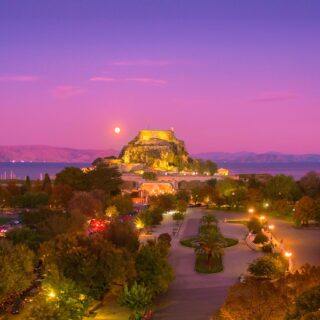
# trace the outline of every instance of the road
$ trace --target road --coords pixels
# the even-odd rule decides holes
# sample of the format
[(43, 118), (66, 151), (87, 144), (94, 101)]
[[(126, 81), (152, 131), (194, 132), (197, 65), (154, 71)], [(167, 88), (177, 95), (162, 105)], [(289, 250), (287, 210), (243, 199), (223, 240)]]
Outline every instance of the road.
[[(227, 289), (232, 285), (238, 281), (238, 276), (247, 269), (247, 264), (259, 256), (259, 253), (251, 251), (246, 245), (243, 240), (246, 234), (246, 229), (243, 225), (237, 224), (229, 224), (223, 222), (224, 216), (216, 214), (220, 221), (219, 226), (224, 236), (235, 238), (239, 240), (239, 244), (225, 250), (224, 261), (224, 271), (218, 274), (199, 274), (194, 271), (195, 257), (193, 249), (184, 247), (179, 244), (180, 239), (198, 234), (199, 221), (205, 210), (199, 208), (189, 209), (183, 226), (178, 237), (173, 239), (170, 261), (174, 268), (176, 276), (174, 281), (168, 292), (158, 299), (157, 304), (157, 311), (155, 319), (168, 320), (201, 320), (208, 319), (222, 304), (227, 293)], [(165, 221), (162, 228), (164, 232), (165, 226), (168, 222)]]

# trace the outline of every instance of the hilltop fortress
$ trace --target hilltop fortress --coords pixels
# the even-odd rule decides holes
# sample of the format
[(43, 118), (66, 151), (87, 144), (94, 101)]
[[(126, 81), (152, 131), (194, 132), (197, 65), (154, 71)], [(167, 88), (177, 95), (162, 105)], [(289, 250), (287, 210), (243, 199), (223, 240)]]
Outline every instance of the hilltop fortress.
[(130, 141), (123, 148), (120, 153), (118, 158), (112, 157), (100, 158), (95, 161), (101, 161), (111, 165), (117, 166), (122, 173), (134, 173), (141, 174), (145, 172), (168, 173), (181, 173), (213, 175), (217, 170), (217, 165), (209, 160), (205, 161), (198, 159), (192, 159), (189, 155), (182, 140), (177, 139), (172, 128), (169, 130), (142, 130)]
[(123, 148), (119, 157), (126, 166), (137, 164), (159, 171), (180, 171), (188, 168), (192, 164), (192, 160), (189, 156), (185, 148), (184, 142), (175, 137), (173, 130), (141, 130), (138, 135)]

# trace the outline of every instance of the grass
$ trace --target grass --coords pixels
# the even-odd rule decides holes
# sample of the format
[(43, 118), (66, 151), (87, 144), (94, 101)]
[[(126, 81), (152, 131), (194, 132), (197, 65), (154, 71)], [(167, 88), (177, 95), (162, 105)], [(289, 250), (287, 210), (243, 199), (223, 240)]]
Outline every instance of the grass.
[(6, 224), (11, 221), (12, 221), (12, 218), (6, 217), (0, 217), (0, 225)]
[(230, 247), (238, 244), (238, 240), (231, 238), (224, 238), (225, 242), (226, 242), (226, 246), (224, 247)]
[(195, 270), (199, 273), (206, 273), (204, 274), (216, 273), (221, 272), (223, 269), (223, 265), (222, 256), (212, 258), (211, 265), (208, 265), (207, 258), (207, 256), (202, 254), (197, 254), (196, 257)]
[(193, 244), (198, 238), (197, 236), (193, 236), (193, 237), (188, 238), (181, 240), (180, 239), (180, 244), (183, 246), (193, 248), (194, 246), (194, 244)]
[(247, 225), (249, 221), (247, 220), (228, 220), (225, 222), (229, 223), (240, 224), (247, 226)]
[[(197, 247), (194, 244), (195, 240), (196, 242), (198, 238), (198, 236), (195, 236), (180, 240), (180, 244), (183, 246), (191, 248)], [(226, 244), (225, 247), (230, 247), (235, 245), (238, 244), (238, 240), (231, 238), (224, 238)]]

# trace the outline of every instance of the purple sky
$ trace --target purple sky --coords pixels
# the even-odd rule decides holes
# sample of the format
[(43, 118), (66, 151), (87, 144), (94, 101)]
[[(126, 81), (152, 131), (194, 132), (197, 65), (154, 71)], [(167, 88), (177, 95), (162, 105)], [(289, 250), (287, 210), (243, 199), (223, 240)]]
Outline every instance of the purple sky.
[[(0, 145), (41, 144), (82, 148), (119, 148), (143, 128), (168, 129), (174, 126), (177, 136), (185, 141), (190, 152), (217, 151), (275, 151), (295, 153), (320, 153), (320, 0), (254, 0), (250, 1), (200, 0), (42, 0), (1, 0), (0, 5)], [(122, 134), (116, 137), (113, 131), (114, 126), (121, 126)]]

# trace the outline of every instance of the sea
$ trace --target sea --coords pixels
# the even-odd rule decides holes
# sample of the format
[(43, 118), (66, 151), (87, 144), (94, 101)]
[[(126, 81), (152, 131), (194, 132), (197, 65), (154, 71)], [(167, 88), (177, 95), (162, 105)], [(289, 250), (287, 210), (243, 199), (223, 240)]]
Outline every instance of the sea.
[[(315, 171), (320, 173), (320, 162), (312, 163), (257, 163), (232, 163), (225, 162), (217, 164), (221, 167), (229, 169), (230, 173), (234, 175), (245, 173), (266, 173), (274, 175), (279, 174), (283, 174), (291, 176), (297, 180), (310, 171)], [(49, 173), (50, 177), (54, 177), (57, 173), (67, 167), (72, 166), (82, 168), (86, 168), (92, 165), (89, 163), (63, 163), (41, 162), (0, 162), (0, 179), (25, 179), (26, 175), (33, 179), (42, 179), (45, 173)]]

